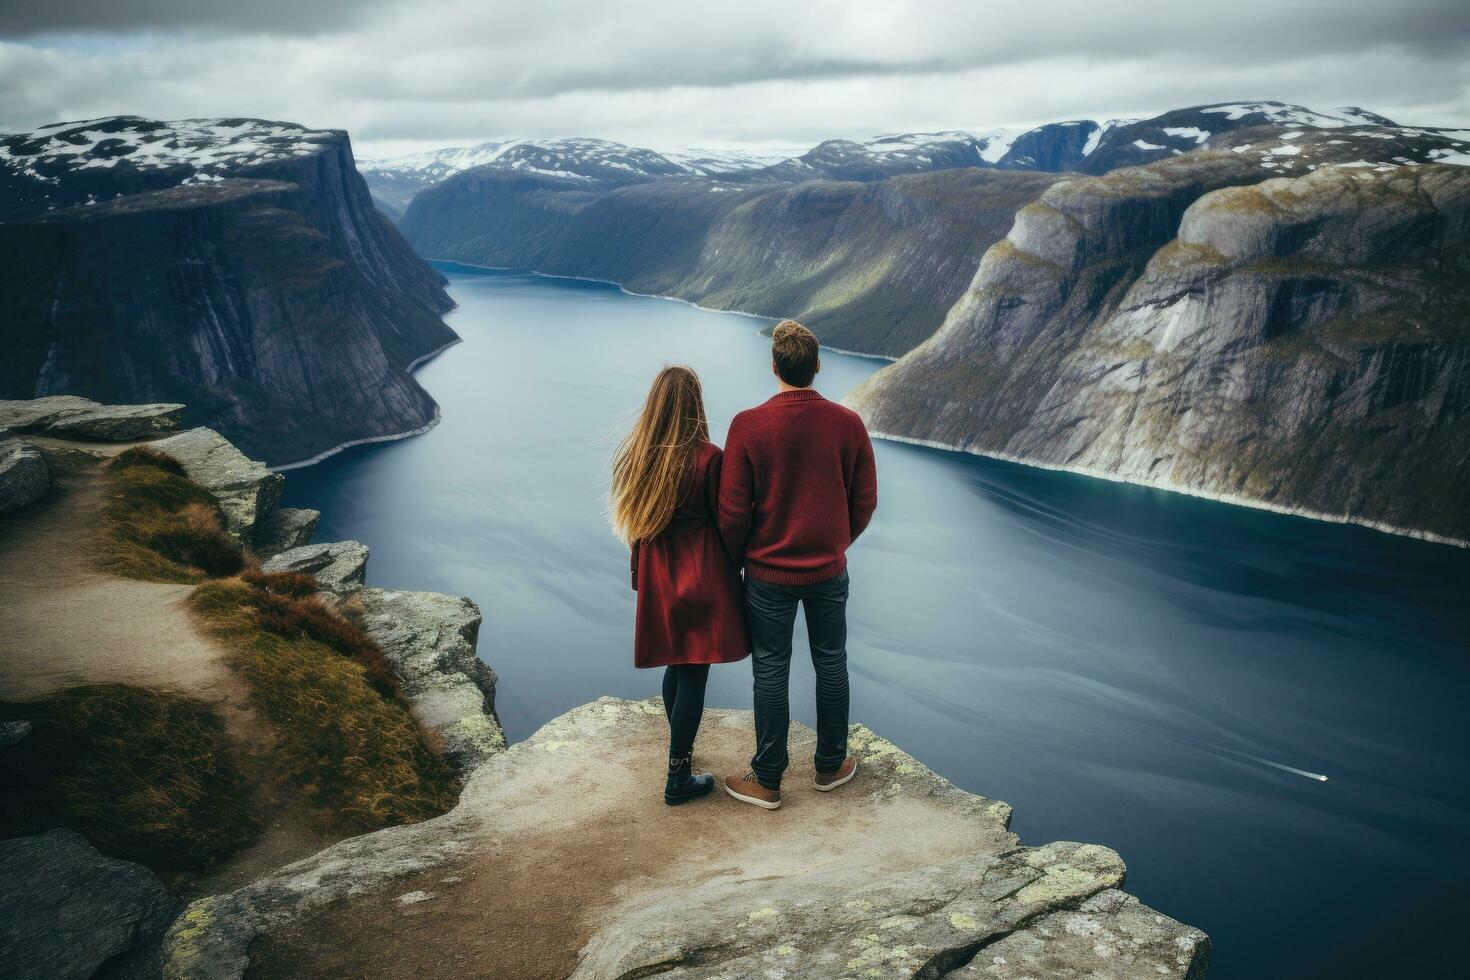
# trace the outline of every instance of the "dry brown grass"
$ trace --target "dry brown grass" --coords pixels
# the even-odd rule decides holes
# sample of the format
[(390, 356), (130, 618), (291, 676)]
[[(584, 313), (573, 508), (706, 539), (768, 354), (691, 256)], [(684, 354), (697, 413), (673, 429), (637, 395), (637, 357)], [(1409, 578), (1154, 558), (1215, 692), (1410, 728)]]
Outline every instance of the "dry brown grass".
[(225, 532), (218, 505), (208, 493), (187, 480), (176, 462), (146, 447), (135, 447), (120, 454), (108, 467), (107, 501), (99, 547), (99, 562), (104, 569), (115, 574), (152, 581), (193, 582), (208, 577), (237, 574), (245, 565), (245, 555), (239, 545)]
[(299, 575), (249, 572), (243, 577), (203, 583), (190, 597), (191, 606), (208, 630), (234, 651), (233, 664), (250, 685), (254, 701), (273, 725), (292, 778), (319, 803), (334, 808), (347, 826), (362, 830), (421, 820), (443, 813), (453, 805), (459, 791), (457, 777), (424, 733), (399, 694), (391, 669), (372, 639), (323, 599)]
[(231, 763), (225, 731), (207, 704), (190, 698), (123, 685), (96, 685), (70, 688), (31, 702), (0, 703), (0, 720), (27, 719), (34, 728), (17, 746), (0, 754), (0, 836), (11, 837), (64, 825), (79, 830), (103, 850), (165, 872), (202, 871), (250, 844), (260, 832), (252, 811), (249, 786)]

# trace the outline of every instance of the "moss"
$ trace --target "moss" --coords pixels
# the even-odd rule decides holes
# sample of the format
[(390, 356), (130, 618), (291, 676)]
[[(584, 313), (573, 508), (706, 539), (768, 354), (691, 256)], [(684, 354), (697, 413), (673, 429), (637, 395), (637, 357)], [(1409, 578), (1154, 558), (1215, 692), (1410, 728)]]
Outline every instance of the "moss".
[(1214, 192), (1209, 196), (1208, 203), (1210, 207), (1218, 209), (1252, 213), (1278, 218), (1283, 214), (1283, 210), (1272, 197), (1255, 185), (1243, 187), (1228, 187)]
[(280, 753), (290, 778), (317, 802), (335, 810), (346, 826), (364, 830), (426, 819), (449, 810), (458, 796), (458, 779), (419, 726), (382, 665), (382, 653), (351, 621), (337, 617), (323, 601), (311, 596), (288, 600), (264, 586), (235, 578), (204, 583), (190, 596), (190, 606), (208, 631), (230, 648), (232, 666), (247, 680), (255, 703), (277, 732)]
[(249, 788), (230, 760), (227, 736), (209, 706), (197, 700), (124, 685), (74, 687), (30, 702), (0, 703), (0, 718), (29, 720), (34, 729), (19, 745), (0, 756), (0, 781), (7, 789), (0, 797), (0, 824), (6, 837), (65, 825), (80, 831), (102, 850), (164, 872), (198, 871), (210, 867), (251, 843), (260, 832), (251, 808)]
[(1185, 242), (1176, 238), (1160, 249), (1155, 254), (1150, 264), (1160, 271), (1169, 270), (1194, 270), (1201, 266), (1223, 266), (1229, 263), (1229, 258), (1214, 248), (1199, 243)]
[(98, 547), (98, 562), (104, 570), (130, 578), (169, 582), (194, 582), (210, 576), (235, 574), (244, 566), (244, 553), (238, 544), (226, 533), (216, 499), (184, 477), (176, 462), (142, 446), (122, 452), (107, 468), (106, 504)]
[(992, 246), (987, 257), (992, 261), (1006, 261), (1013, 260), (1026, 265), (1059, 275), (1063, 270), (1060, 266), (1032, 253), (1021, 250), (1008, 239), (1001, 239)]

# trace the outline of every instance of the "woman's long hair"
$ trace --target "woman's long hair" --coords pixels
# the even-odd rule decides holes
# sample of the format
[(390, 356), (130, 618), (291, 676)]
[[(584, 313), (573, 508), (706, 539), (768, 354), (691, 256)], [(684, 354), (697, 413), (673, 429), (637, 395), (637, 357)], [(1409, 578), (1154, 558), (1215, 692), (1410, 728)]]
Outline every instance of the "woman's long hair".
[(609, 499), (611, 521), (617, 535), (629, 544), (654, 537), (666, 528), (685, 491), (685, 483), (698, 445), (709, 438), (700, 382), (694, 371), (684, 366), (669, 366), (660, 371), (654, 380), (637, 423), (619, 447), (614, 459)]

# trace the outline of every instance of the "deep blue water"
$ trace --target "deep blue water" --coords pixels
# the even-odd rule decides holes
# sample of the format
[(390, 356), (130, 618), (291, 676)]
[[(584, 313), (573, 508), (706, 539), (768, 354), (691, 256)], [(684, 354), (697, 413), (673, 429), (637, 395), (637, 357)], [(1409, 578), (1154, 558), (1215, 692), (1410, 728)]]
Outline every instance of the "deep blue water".
[[(863, 721), (963, 787), (1013, 804), (1015, 829), (1028, 844), (1064, 838), (1109, 844), (1127, 860), (1130, 892), (1213, 935), (1215, 978), (1458, 975), (1470, 869), (1470, 747), (1464, 714), (1470, 702), (1470, 553), (1455, 548), (964, 455), (880, 442), (880, 511), (851, 556), (850, 652), (854, 720)], [(441, 264), (459, 308), (447, 318), (465, 341), (422, 367), (417, 376), (443, 407), (443, 423), (421, 438), (354, 449), (288, 476), (286, 501), (325, 512), (317, 540), (356, 538), (371, 544), (370, 583), (469, 594), (486, 612), (479, 652), (499, 673), (498, 710), (513, 740), (559, 713), (601, 695), (652, 696), (659, 677), (631, 668), (632, 600), (624, 551), (603, 516), (609, 455), (663, 363), (688, 362), (702, 375), (714, 438), (721, 442), (730, 416), (773, 392), (762, 322), (583, 283)], [(826, 352), (818, 388), (838, 398), (881, 364)], [(715, 706), (749, 707), (749, 666), (715, 668), (709, 698)], [(799, 662), (792, 681), (794, 714), (812, 722), (810, 665)]]

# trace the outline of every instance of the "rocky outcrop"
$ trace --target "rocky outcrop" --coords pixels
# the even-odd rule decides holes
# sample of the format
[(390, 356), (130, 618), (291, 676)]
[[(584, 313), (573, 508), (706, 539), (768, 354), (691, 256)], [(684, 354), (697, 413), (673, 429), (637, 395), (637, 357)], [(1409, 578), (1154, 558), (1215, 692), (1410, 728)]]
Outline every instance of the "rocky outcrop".
[(229, 533), (243, 544), (253, 544), (256, 527), (277, 507), (285, 477), (271, 471), (263, 464), (248, 457), (217, 432), (200, 427), (153, 442), (151, 448), (179, 462), (190, 480), (211, 493), (218, 501)]
[(122, 978), (157, 976), (157, 945), (177, 913), (178, 905), (152, 873), (140, 865), (102, 856), (79, 833), (56, 829), (37, 836), (0, 841), (0, 962), (5, 976), (19, 980), (84, 980), (99, 974), (105, 964), (107, 977)]
[(89, 399), (70, 395), (59, 395), (32, 399), (0, 401), (0, 428), (73, 439), (123, 442), (150, 438), (177, 430), (184, 405), (177, 404), (103, 405)]
[(1462, 167), (1330, 166), (1291, 179), (1245, 180), (1254, 160), (1225, 152), (1058, 184), (1020, 214), (1010, 235), (987, 253), (972, 285), (935, 337), (864, 384), (850, 399), (876, 433), (991, 455), (1457, 541), (1470, 541), (1470, 508), (1462, 491), (1470, 475), (1470, 263), (1470, 171)]
[(262, 564), (262, 570), (269, 572), (298, 572), (312, 575), (321, 587), (330, 592), (343, 593), (358, 589), (364, 584), (369, 553), (367, 546), (355, 541), (341, 541), (301, 546), (280, 552)]
[(495, 713), (496, 674), (476, 653), (482, 615), (476, 603), (463, 596), (364, 587), (369, 549), (355, 540), (302, 546), (279, 553), (260, 566), (267, 572), (300, 572), (312, 575), (323, 589), (341, 598), (352, 597), (359, 604), (361, 625), (387, 657), (419, 723), (437, 738), (446, 757), (463, 771), (471, 771), (507, 745)]
[(320, 512), (313, 509), (297, 508), (276, 508), (257, 524), (254, 533), (256, 554), (263, 557), (269, 557), (284, 551), (305, 545), (310, 542), (321, 517)]
[(412, 364), (458, 339), (439, 317), (451, 306), (441, 282), (373, 206), (344, 134), (253, 120), (198, 120), (170, 123), (116, 116), (0, 138), (0, 312), (6, 325), (6, 357), (0, 361), (0, 396), (15, 398), (74, 393), (108, 402), (184, 402), (184, 424), (209, 426), (228, 435), (251, 455), (278, 465), (311, 458), (349, 442), (396, 437), (434, 424), (437, 406), (409, 374)]
[(1207, 971), (1210, 948), (1206, 935), (1155, 912), (1117, 889), (1107, 889), (1086, 900), (1077, 909), (1051, 913), (985, 947), (971, 962), (953, 974), (960, 980), (1036, 980), (1136, 980), (1147, 977), (1177, 977), (1183, 980), (1201, 980)]
[[(393, 948), (394, 971), (466, 960), (465, 949), (479, 948), (473, 969), (495, 976), (494, 948), (473, 947), (461, 927), (511, 945), (515, 928), (590, 933), (571, 974), (579, 980), (649, 976), (731, 978), (768, 975), (809, 978), (970, 976), (997, 965), (1046, 964), (1057, 972), (1028, 975), (1199, 977), (1208, 957), (1209, 939), (1119, 893), (1125, 869), (1117, 853), (1099, 845), (1063, 843), (1026, 848), (1008, 830), (1009, 806), (961, 791), (861, 725), (850, 736), (860, 774), (835, 797), (793, 790), (786, 807), (771, 815), (718, 796), (675, 811), (658, 803), (652, 790), (667, 729), (661, 704), (604, 698), (569, 712), (475, 770), (455, 810), (435, 820), (349, 840), (233, 893), (199, 900), (174, 924), (166, 945), (165, 977), (231, 979), (264, 956), (267, 976), (312, 973), (323, 949), (339, 956), (332, 969), (385, 976), (381, 950)], [(540, 862), (574, 862), (570, 843), (590, 855), (614, 848), (623, 858), (605, 863), (589, 858), (570, 876), (538, 876), (538, 887), (587, 895), (576, 915), (555, 923), (517, 923), (525, 897), (505, 889), (502, 863), (520, 847), (545, 847), (548, 833), (564, 844)], [(749, 712), (708, 712), (698, 749), (702, 761), (726, 772), (749, 755)], [(449, 926), (447, 909), (474, 902), (474, 921)], [(797, 726), (792, 757), (810, 754), (813, 734)], [(691, 819), (708, 848), (686, 846)], [(413, 915), (379, 912), (382, 907), (414, 909)]]
[(437, 736), (446, 756), (463, 771), (472, 771), (507, 746), (495, 712), (496, 675), (476, 652), (482, 617), (479, 607), (467, 597), (366, 587), (357, 593), (364, 606), (363, 627), (385, 652), (420, 724)]
[(49, 470), (42, 454), (35, 446), (10, 434), (8, 430), (0, 428), (0, 514), (20, 509), (34, 503), (44, 495), (50, 484)]

